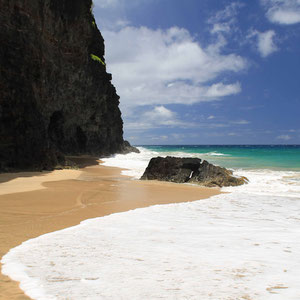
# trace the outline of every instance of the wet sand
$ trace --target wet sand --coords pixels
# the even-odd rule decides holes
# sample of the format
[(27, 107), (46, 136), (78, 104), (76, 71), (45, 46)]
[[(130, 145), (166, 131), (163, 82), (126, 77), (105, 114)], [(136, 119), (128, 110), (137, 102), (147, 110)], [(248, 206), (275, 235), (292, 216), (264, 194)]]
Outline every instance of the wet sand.
[[(220, 193), (220, 189), (212, 189), (186, 185), (151, 181), (134, 181), (127, 177), (121, 175), (121, 169), (98, 165), (98, 160), (94, 158), (80, 157), (82, 158), (71, 158), (81, 165), (80, 170), (61, 170), (50, 172), (6, 174), (0, 174), (0, 259), (12, 248), (29, 239), (51, 232), (75, 225), (86, 219), (103, 216), (118, 212), (159, 204), (194, 201), (207, 198)], [(0, 273), (0, 299), (29, 299), (19, 288), (17, 283)]]

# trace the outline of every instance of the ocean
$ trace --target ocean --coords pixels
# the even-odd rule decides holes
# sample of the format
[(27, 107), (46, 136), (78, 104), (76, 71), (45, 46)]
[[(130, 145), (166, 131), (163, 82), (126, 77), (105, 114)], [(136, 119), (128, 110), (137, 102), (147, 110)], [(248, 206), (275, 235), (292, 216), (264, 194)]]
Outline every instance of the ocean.
[(119, 155), (104, 159), (104, 165), (126, 168), (122, 173), (138, 180), (152, 156), (175, 156), (196, 157), (207, 160), (212, 163), (232, 169), (236, 175), (246, 176), (249, 180), (249, 184), (238, 187), (223, 188), (224, 193), (207, 199), (193, 202), (153, 206), (84, 221), (79, 225), (32, 239), (9, 251), (2, 259), (3, 273), (20, 282), (23, 290), (34, 299), (165, 299), (230, 300), (234, 299), (275, 300), (300, 300), (300, 146), (199, 146), (178, 145), (174, 146), (140, 146), (140, 154), (134, 153)]

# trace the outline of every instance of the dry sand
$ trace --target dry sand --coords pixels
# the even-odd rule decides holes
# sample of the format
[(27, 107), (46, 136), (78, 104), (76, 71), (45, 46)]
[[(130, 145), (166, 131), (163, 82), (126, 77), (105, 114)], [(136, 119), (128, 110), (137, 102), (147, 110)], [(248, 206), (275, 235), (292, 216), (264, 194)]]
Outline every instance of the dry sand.
[[(79, 170), (62, 170), (50, 172), (34, 173), (0, 174), (0, 258), (12, 248), (20, 244), (24, 241), (46, 233), (58, 230), (78, 224), (83, 220), (152, 205), (192, 201), (206, 198), (220, 193), (219, 189), (211, 189), (186, 185), (151, 181), (133, 181), (128, 177), (120, 175), (121, 169), (101, 166), (96, 159), (84, 157), (78, 158), (72, 158), (82, 165)], [(12, 281), (7, 277), (0, 274), (0, 299), (29, 299), (19, 288), (17, 282)]]

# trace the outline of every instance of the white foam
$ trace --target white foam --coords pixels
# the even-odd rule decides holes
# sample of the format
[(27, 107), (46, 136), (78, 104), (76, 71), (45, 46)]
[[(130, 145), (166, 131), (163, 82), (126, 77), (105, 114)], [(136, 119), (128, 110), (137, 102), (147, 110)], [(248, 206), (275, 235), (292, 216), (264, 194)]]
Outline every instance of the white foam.
[(218, 195), (210, 199), (196, 202), (152, 207), (104, 217), (86, 221), (75, 227), (42, 236), (26, 242), (10, 251), (2, 260), (4, 273), (21, 282), (21, 287), (33, 299), (215, 299), (254, 299), (258, 300), (277, 299), (300, 299), (300, 286), (298, 280), (300, 276), (300, 199), (277, 197), (253, 196), (241, 193)]
[(289, 197), (293, 197), (300, 198), (300, 172), (288, 171), (277, 171), (264, 169), (262, 170), (235, 170), (233, 175), (240, 176), (244, 176), (249, 179), (249, 183), (246, 185), (235, 187), (223, 188), (224, 191), (237, 192), (241, 192), (254, 195), (278, 196)]
[(231, 156), (226, 154), (215, 152), (210, 152), (208, 153), (204, 153), (201, 155), (212, 156)]
[(114, 155), (110, 157), (101, 159), (103, 161), (103, 165), (107, 166), (116, 167), (122, 168), (127, 170), (122, 171), (122, 174), (129, 176), (131, 176), (135, 179), (139, 179), (143, 174), (151, 158), (159, 155), (159, 152), (151, 151), (141, 147), (138, 147), (141, 153), (137, 153), (121, 154)]

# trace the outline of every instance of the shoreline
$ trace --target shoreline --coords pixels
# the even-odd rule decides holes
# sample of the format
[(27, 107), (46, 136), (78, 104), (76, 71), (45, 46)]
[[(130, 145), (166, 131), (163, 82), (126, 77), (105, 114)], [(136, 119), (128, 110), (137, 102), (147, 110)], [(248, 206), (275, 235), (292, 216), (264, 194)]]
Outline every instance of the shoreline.
[[(72, 157), (82, 167), (78, 170), (62, 170), (50, 172), (34, 173), (0, 174), (0, 259), (11, 249), (25, 241), (47, 233), (77, 225), (82, 221), (111, 214), (154, 205), (194, 201), (208, 198), (221, 193), (219, 189), (214, 189), (195, 186), (164, 182), (131, 180), (131, 178), (121, 174), (121, 168), (103, 166), (98, 159), (89, 157)], [(0, 272), (0, 299), (29, 299), (19, 287), (19, 283), (11, 280)]]

